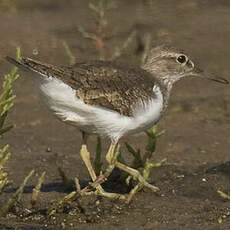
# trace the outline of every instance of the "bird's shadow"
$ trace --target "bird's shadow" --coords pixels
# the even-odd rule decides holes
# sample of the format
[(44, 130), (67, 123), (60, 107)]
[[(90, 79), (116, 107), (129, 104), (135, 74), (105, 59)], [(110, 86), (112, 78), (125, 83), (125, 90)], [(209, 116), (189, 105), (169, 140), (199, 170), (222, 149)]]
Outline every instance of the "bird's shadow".
[[(114, 169), (114, 170), (107, 180), (102, 184), (103, 189), (108, 192), (118, 193), (123, 194), (128, 193), (131, 189), (131, 185), (128, 185), (125, 183), (124, 176), (120, 170), (118, 169)], [(74, 182), (75, 181), (72, 181), (71, 185), (67, 187), (65, 186), (63, 182), (57, 182), (43, 183), (41, 188), (41, 192), (48, 192), (68, 193), (77, 189), (76, 188)], [(24, 187), (23, 193), (27, 194), (28, 193), (32, 193), (35, 186), (36, 185), (29, 185)], [(12, 193), (16, 192), (19, 187), (18, 186), (16, 187), (9, 187), (4, 190), (5, 193)], [(90, 180), (80, 180), (79, 183), (80, 183), (80, 187), (83, 188), (87, 186), (90, 182), (93, 182)]]

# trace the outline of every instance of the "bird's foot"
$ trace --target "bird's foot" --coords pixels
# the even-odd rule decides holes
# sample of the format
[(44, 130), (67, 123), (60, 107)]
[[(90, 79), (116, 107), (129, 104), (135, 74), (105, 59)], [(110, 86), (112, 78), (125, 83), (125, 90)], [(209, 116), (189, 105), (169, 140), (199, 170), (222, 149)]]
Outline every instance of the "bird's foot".
[(119, 162), (117, 162), (115, 166), (120, 169), (126, 172), (131, 175), (133, 179), (139, 181), (139, 183), (144, 184), (142, 185), (150, 189), (154, 192), (160, 191), (159, 190), (159, 188), (151, 184), (150, 184), (146, 181), (138, 170), (134, 169), (123, 164)]
[(147, 182), (138, 170), (134, 169), (123, 164), (119, 162), (116, 162), (115, 166), (120, 169), (128, 173), (133, 179), (138, 181), (138, 183), (129, 193), (128, 197), (126, 201), (126, 203), (129, 203), (137, 192), (144, 187), (146, 187), (150, 189), (154, 192), (160, 191), (159, 190), (159, 188)]
[(107, 192), (103, 189), (101, 185), (99, 185), (97, 186), (95, 191), (90, 191), (88, 186), (80, 191), (80, 195), (84, 196), (85, 195), (97, 195), (113, 199), (118, 199), (123, 200), (128, 198), (125, 195), (117, 193), (113, 193)]

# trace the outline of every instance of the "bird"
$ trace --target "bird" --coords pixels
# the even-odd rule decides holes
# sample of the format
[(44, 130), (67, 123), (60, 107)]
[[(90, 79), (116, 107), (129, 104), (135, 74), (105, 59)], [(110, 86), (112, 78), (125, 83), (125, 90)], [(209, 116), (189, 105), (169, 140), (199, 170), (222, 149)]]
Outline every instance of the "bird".
[[(116, 153), (118, 150), (118, 142), (123, 137), (144, 131), (150, 128), (160, 120), (166, 111), (168, 104), (172, 87), (176, 82), (185, 77), (194, 76), (200, 77), (215, 81), (224, 84), (229, 84), (229, 81), (224, 78), (206, 72), (195, 66), (194, 62), (183, 52), (173, 47), (166, 45), (159, 45), (150, 49), (146, 62), (141, 66), (131, 66), (113, 61), (92, 61), (77, 63), (72, 66), (57, 66), (45, 63), (30, 58), (22, 57), (19, 61), (7, 55), (6, 60), (28, 73), (34, 81), (36, 87), (48, 106), (59, 119), (64, 122), (77, 127), (82, 131), (83, 142), (81, 154), (82, 158), (85, 163), (93, 182), (90, 187), (96, 188), (97, 194), (109, 197), (124, 199), (123, 194), (108, 193), (104, 191), (101, 185), (107, 178), (115, 166), (116, 167), (125, 171), (145, 186), (155, 191), (160, 190), (156, 186), (149, 184), (141, 175), (138, 171), (123, 164), (116, 160)], [(87, 137), (91, 134), (96, 134), (111, 139), (111, 144), (106, 155), (106, 159), (111, 169), (98, 177), (96, 176), (88, 155), (87, 146)], [(81, 191), (88, 191), (89, 185)]]

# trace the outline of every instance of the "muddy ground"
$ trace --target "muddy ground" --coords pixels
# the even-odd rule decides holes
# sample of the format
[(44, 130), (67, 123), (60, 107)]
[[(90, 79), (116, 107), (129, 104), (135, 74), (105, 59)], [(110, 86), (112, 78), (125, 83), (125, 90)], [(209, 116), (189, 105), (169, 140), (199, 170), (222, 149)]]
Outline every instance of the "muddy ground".
[[(230, 203), (222, 199), (217, 193), (218, 188), (227, 193), (230, 192), (230, 169), (229, 165), (230, 133), (230, 87), (201, 79), (190, 78), (180, 81), (173, 90), (169, 108), (159, 124), (159, 129), (165, 129), (166, 133), (159, 139), (152, 161), (167, 157), (167, 163), (162, 167), (153, 171), (149, 180), (161, 189), (157, 196), (147, 189), (138, 193), (129, 206), (120, 201), (112, 201), (105, 198), (93, 197), (78, 198), (58, 211), (59, 212), (48, 219), (47, 212), (52, 206), (50, 201), (62, 198), (67, 192), (61, 182), (57, 169), (59, 165), (69, 177), (78, 177), (84, 183), (90, 178), (80, 158), (79, 152), (81, 140), (80, 132), (76, 128), (66, 125), (55, 119), (38, 97), (28, 76), (24, 75), (15, 83), (16, 102), (8, 120), (15, 124), (15, 128), (4, 136), (0, 142), (10, 144), (12, 155), (6, 169), (14, 183), (0, 197), (0, 206), (4, 205), (7, 200), (21, 183), (30, 170), (35, 169), (37, 173), (30, 181), (26, 188), (21, 201), (6, 217), (0, 219), (0, 229), (139, 229), (180, 230), (213, 229), (230, 230)], [(116, 0), (116, 8), (107, 12), (108, 22), (106, 48), (108, 58), (114, 51), (114, 47), (120, 46), (134, 28), (138, 28), (140, 38), (147, 32), (151, 34), (154, 44), (168, 42), (186, 51), (201, 68), (225, 77), (230, 80), (229, 68), (230, 52), (229, 42), (230, 38), (230, 5), (229, 1), (212, 0), (206, 1), (154, 0)], [(30, 56), (53, 64), (67, 65), (69, 61), (62, 43), (66, 40), (79, 62), (98, 58), (94, 43), (82, 37), (78, 30), (79, 25), (92, 32), (95, 27), (94, 14), (88, 8), (89, 0), (47, 1), (37, 1), (22, 0), (20, 1), (9, 1), (10, 6), (0, 11), (0, 56), (14, 55), (16, 47), (20, 46), (24, 56)], [(45, 181), (35, 209), (31, 209), (30, 201), (32, 188), (43, 171), (47, 173)], [(123, 138), (134, 146), (143, 150), (147, 140), (144, 134)], [(138, 42), (133, 42), (120, 61), (134, 63)], [(1, 57), (0, 64), (1, 76), (12, 67)], [(89, 147), (92, 153), (95, 149), (96, 137), (91, 137)], [(109, 145), (105, 139), (103, 147), (104, 153)], [(130, 158), (128, 154), (124, 156)]]

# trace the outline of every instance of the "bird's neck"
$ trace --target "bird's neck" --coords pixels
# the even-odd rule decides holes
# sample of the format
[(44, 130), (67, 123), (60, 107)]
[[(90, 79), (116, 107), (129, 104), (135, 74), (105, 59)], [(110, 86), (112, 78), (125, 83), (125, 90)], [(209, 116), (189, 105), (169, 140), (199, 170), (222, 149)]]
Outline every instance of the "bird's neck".
[(172, 87), (172, 84), (169, 82), (167, 82), (161, 79), (158, 79), (159, 83), (163, 96), (163, 111), (165, 111), (168, 105), (169, 100)]
[[(158, 64), (153, 65), (150, 61), (150, 63), (147, 61), (142, 67), (145, 71), (149, 72), (153, 77), (155, 79), (159, 82), (161, 83), (162, 87), (166, 88), (168, 92), (169, 91), (170, 93), (173, 84), (176, 79), (178, 78), (172, 78), (172, 76), (168, 76), (168, 73), (164, 72), (159, 66)], [(172, 80), (174, 79), (174, 81)]]
[(173, 79), (173, 78), (162, 72), (158, 69), (158, 65), (152, 66), (154, 65), (151, 65), (147, 62), (141, 67), (145, 70), (151, 74), (156, 81), (159, 86), (161, 91), (163, 95), (163, 112), (167, 108), (170, 95), (171, 90), (174, 83), (171, 79)]

